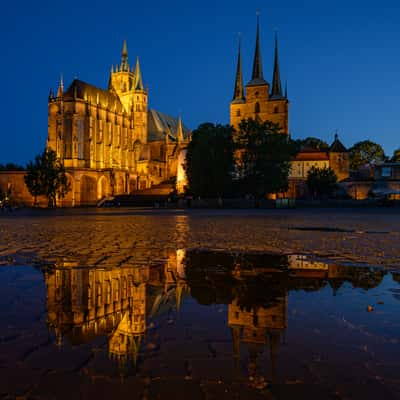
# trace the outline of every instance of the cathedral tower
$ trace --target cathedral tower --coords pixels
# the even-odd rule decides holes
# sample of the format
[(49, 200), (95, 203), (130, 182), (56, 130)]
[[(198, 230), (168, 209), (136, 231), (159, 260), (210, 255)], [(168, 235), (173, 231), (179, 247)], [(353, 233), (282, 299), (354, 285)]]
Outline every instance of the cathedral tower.
[(125, 113), (131, 116), (133, 123), (133, 127), (139, 139), (142, 143), (146, 143), (147, 139), (147, 118), (148, 96), (148, 91), (144, 89), (141, 71), (140, 67), (139, 58), (136, 59), (136, 68), (130, 67), (128, 60), (128, 53), (126, 40), (124, 40), (121, 58), (121, 64), (111, 68), (109, 83), (109, 90), (115, 93), (119, 98), (124, 108)]
[(230, 106), (230, 123), (236, 130), (242, 120), (250, 118), (261, 121), (270, 121), (279, 124), (282, 133), (288, 134), (288, 110), (289, 102), (285, 94), (283, 95), (282, 90), (278, 52), (278, 41), (276, 36), (275, 39), (274, 69), (273, 73), (272, 86), (270, 91), (270, 84), (264, 79), (262, 62), (260, 37), (259, 19), (257, 15), (256, 39), (251, 81), (247, 84), (244, 93), (241, 60), (241, 48), (239, 43), (238, 59), (235, 85), (234, 96)]

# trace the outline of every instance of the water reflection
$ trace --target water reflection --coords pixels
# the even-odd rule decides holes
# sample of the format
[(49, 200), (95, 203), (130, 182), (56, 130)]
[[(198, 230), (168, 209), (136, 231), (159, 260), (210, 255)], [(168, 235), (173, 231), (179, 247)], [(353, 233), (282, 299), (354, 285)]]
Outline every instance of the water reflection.
[[(329, 285), (335, 295), (344, 283), (349, 283), (355, 288), (369, 289), (379, 285), (385, 274), (384, 270), (369, 268), (359, 268), (328, 264), (297, 255), (284, 256), (280, 255), (231, 253), (218, 251), (188, 250), (180, 249), (167, 255), (164, 259), (146, 264), (134, 264), (103, 268), (83, 268), (76, 262), (63, 259), (54, 265), (43, 267), (47, 290), (47, 321), (50, 332), (54, 332), (58, 346), (62, 346), (66, 341), (73, 345), (89, 343), (100, 337), (107, 337), (109, 357), (115, 361), (122, 375), (126, 373), (128, 365), (133, 365), (136, 372), (139, 367), (138, 356), (145, 357), (147, 349), (142, 344), (148, 328), (162, 313), (179, 312), (184, 298), (193, 298), (200, 305), (223, 304), (227, 306), (225, 313), (232, 340), (232, 358), (238, 375), (242, 359), (246, 360), (246, 375), (250, 385), (259, 389), (268, 385), (259, 364), (261, 356), (265, 351), (269, 353), (271, 379), (274, 383), (278, 380), (277, 361), (280, 344), (284, 341), (285, 331), (288, 325), (288, 297), (290, 292), (302, 290), (307, 291), (317, 291)], [(186, 374), (190, 379), (190, 371)]]

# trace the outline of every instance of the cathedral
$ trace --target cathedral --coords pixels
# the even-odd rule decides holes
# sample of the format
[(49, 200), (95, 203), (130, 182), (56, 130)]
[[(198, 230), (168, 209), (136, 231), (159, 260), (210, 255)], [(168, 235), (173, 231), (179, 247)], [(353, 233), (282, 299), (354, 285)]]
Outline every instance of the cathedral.
[(48, 133), (47, 146), (54, 150), (65, 166), (71, 190), (62, 201), (63, 206), (91, 205), (106, 197), (122, 194), (128, 194), (153, 187), (163, 182), (172, 181), (177, 177), (178, 161), (190, 138), (190, 132), (183, 124), (180, 117), (174, 118), (158, 111), (148, 108), (148, 89), (144, 86), (138, 57), (134, 67), (129, 64), (126, 40), (124, 41), (120, 65), (112, 66), (107, 89), (101, 89), (76, 78), (65, 91), (62, 79), (55, 94), (50, 90), (48, 105)]
[(261, 121), (270, 121), (278, 124), (283, 134), (289, 134), (288, 120), (289, 106), (289, 102), (287, 96), (287, 88), (283, 94), (280, 73), (280, 69), (278, 51), (278, 41), (275, 37), (275, 44), (274, 65), (272, 82), (272, 86), (264, 79), (260, 44), (259, 23), (257, 19), (257, 24), (255, 53), (253, 63), (252, 76), (250, 81), (244, 88), (242, 70), (241, 51), (240, 42), (239, 45), (236, 76), (233, 99), (230, 104), (230, 123), (236, 130), (242, 120), (250, 118)]

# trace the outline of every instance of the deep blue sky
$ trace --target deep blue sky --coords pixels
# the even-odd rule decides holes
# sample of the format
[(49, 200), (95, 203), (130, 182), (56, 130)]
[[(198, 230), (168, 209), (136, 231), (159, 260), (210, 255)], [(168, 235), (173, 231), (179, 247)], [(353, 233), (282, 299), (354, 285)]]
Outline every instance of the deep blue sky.
[(356, 141), (368, 139), (381, 143), (389, 156), (400, 144), (400, 28), (400, 5), (398, 0), (337, 0), (329, 2), (318, 0), (255, 1), (221, 0), (205, 0), (193, 2), (187, 0), (117, 1), (42, 1), (5, 1), (0, 10), (0, 28), (2, 93), (0, 97), (1, 129), (0, 163), (10, 161), (24, 163), (44, 148), (47, 132), (47, 99), (50, 87), (56, 88), (61, 72), (67, 86), (75, 76), (94, 85), (106, 88), (111, 64), (119, 62), (123, 38), (127, 38), (130, 63), (139, 55), (145, 84), (149, 86), (150, 107), (174, 115), (181, 112), (186, 125), (193, 129), (204, 121), (229, 123), (229, 103), (232, 96), (236, 63), (238, 32), (242, 32), (243, 66), (245, 82), (249, 81), (254, 50), (256, 10), (260, 9), (261, 41), (265, 77), (270, 81), (272, 74), (273, 39), (275, 29), (279, 31), (282, 79), (288, 81), (291, 104), (290, 129), (294, 138), (317, 136), (331, 142), (336, 128), (345, 145), (350, 146)]

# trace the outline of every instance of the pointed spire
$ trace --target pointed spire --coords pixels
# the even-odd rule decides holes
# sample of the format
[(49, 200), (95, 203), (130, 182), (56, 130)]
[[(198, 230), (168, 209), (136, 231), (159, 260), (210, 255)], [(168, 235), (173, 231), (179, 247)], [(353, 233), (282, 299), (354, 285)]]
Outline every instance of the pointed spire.
[(54, 96), (52, 88), (50, 88), (48, 100), (49, 100), (49, 102), (53, 100), (54, 98)]
[(285, 85), (285, 98), (288, 99), (288, 84), (286, 80)]
[(121, 71), (125, 71), (129, 72), (128, 55), (126, 39), (124, 39), (122, 52), (121, 63)]
[(260, 47), (259, 28), (259, 12), (257, 12), (257, 23), (256, 38), (256, 42), (254, 58), (253, 64), (252, 79), (251, 84), (261, 84), (265, 83), (263, 76), (262, 60), (261, 55)]
[(241, 52), (241, 39), (239, 34), (238, 55), (237, 68), (235, 84), (234, 92), (233, 101), (239, 101), (244, 100), (243, 80), (242, 73)]
[(179, 115), (177, 125), (176, 139), (178, 143), (180, 143), (184, 141), (183, 129), (182, 124), (181, 115)]
[(63, 80), (63, 76), (61, 75), (59, 84), (57, 92), (57, 97), (62, 97), (63, 95), (64, 89)]
[(275, 36), (275, 45), (274, 64), (273, 79), (272, 83), (272, 87), (271, 96), (274, 97), (282, 97), (282, 88), (280, 74), (279, 58), (278, 49), (278, 38), (276, 33)]
[(139, 58), (138, 56), (136, 61), (135, 76), (135, 82), (134, 86), (135, 90), (144, 90), (144, 89), (141, 72), (140, 67)]
[(114, 67), (112, 64), (111, 69), (111, 74), (115, 73), (114, 72)]

